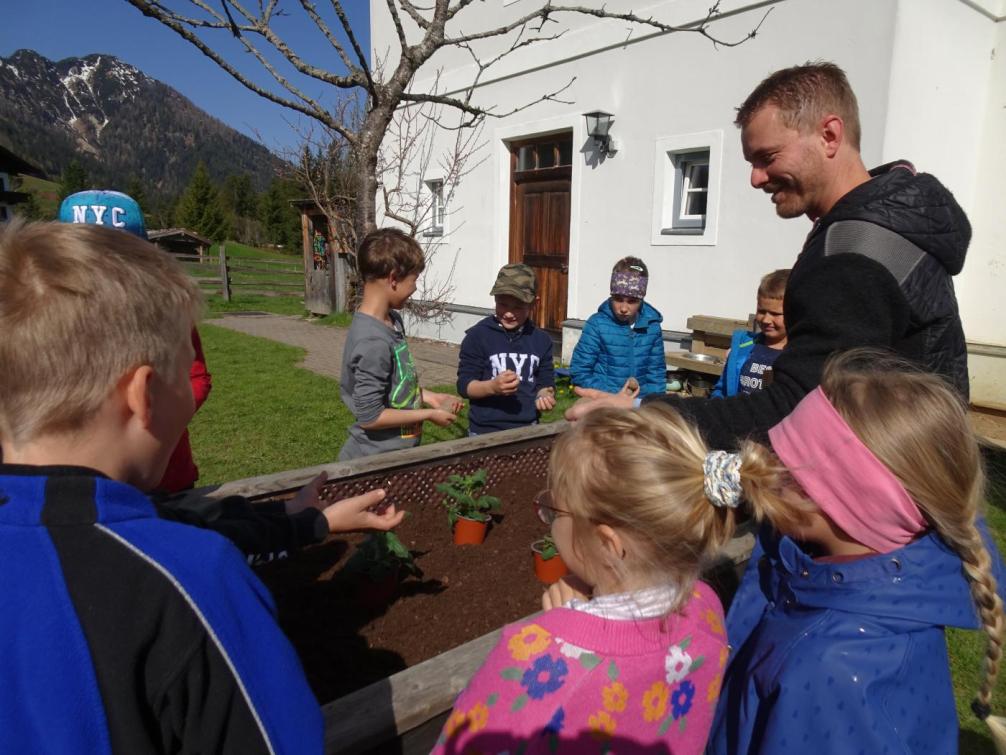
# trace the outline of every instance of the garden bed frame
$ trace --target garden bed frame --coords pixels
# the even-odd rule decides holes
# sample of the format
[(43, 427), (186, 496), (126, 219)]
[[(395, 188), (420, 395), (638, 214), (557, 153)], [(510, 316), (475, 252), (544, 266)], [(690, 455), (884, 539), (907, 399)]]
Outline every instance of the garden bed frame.
[[(347, 462), (326, 464), (241, 480), (194, 491), (189, 495), (214, 498), (240, 494), (252, 500), (281, 498), (292, 494), (324, 470), (329, 476), (322, 497), (334, 501), (380, 487), (388, 489), (388, 499), (404, 509), (438, 495), (433, 486), (451, 474), (470, 474), (480, 468), (487, 468), (487, 487), (503, 479), (517, 466), (523, 473), (539, 473), (545, 477), (552, 440), (569, 426), (564, 420), (558, 422), (433, 444)], [(374, 749), (403, 753), (429, 753), (453, 702), (499, 638), (499, 629), (321, 706), (325, 721), (325, 753), (359, 753)], [(748, 560), (755, 538), (745, 529), (728, 545), (722, 564), (736, 568)]]

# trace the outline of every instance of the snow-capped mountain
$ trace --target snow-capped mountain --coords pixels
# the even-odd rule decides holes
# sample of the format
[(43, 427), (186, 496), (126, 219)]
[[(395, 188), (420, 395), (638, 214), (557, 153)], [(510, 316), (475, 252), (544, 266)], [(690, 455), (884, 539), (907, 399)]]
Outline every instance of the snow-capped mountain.
[(177, 193), (185, 186), (198, 160), (205, 161), (211, 174), (218, 179), (228, 174), (249, 173), (259, 190), (270, 181), (280, 160), (261, 145), (200, 110), (177, 91), (112, 56), (96, 54), (54, 62), (31, 50), (22, 49), (0, 60), (0, 142), (57, 178), (71, 159), (78, 159), (96, 181), (123, 186), (131, 179), (138, 179), (158, 193)]

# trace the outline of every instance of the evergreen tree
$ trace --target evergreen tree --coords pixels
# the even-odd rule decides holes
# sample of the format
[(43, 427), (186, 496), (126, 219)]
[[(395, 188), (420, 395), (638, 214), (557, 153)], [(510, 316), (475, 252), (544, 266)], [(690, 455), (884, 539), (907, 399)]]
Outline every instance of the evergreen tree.
[(90, 176), (87, 171), (78, 160), (73, 159), (64, 169), (61, 177), (59, 191), (59, 201), (76, 192), (92, 188)]
[(150, 211), (148, 206), (149, 202), (142, 182), (138, 177), (134, 176), (129, 179), (125, 193), (134, 199), (140, 207), (145, 217), (145, 220), (149, 219)]
[(300, 252), (301, 230), (300, 211), (291, 204), (292, 200), (303, 197), (304, 193), (294, 181), (277, 178), (272, 181), (267, 191), (262, 194), (259, 206), (259, 219), (261, 220), (268, 243), (281, 246), (289, 252), (296, 254)]
[(14, 206), (14, 213), (28, 220), (54, 220), (44, 212), (34, 192), (28, 191), (28, 199), (24, 202)]
[(230, 232), (229, 222), (221, 202), (219, 192), (212, 182), (204, 163), (199, 162), (188, 186), (179, 201), (175, 214), (176, 221), (180, 226), (199, 233), (215, 241), (223, 241)]
[(238, 175), (230, 175), (225, 179), (222, 196), (227, 207), (238, 217), (253, 217), (256, 209), (256, 198), (251, 178), (246, 172)]

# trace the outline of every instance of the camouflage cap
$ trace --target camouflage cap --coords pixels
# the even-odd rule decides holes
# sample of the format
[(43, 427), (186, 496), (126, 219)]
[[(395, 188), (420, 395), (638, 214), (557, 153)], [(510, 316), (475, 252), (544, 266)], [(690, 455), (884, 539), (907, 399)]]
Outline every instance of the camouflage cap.
[(490, 292), (490, 296), (503, 295), (511, 295), (526, 303), (534, 302), (536, 295), (536, 280), (534, 270), (527, 265), (518, 263), (505, 265), (500, 269), (495, 283)]

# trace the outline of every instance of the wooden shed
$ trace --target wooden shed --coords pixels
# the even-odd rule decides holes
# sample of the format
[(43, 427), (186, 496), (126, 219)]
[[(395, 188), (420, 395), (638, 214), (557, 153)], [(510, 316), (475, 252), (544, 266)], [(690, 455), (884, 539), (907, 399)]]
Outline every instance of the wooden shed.
[(197, 255), (203, 258), (212, 244), (212, 241), (194, 232), (184, 228), (172, 228), (152, 231), (148, 232), (148, 239), (163, 249), (174, 254)]
[(29, 175), (41, 178), (46, 178), (42, 170), (4, 147), (0, 144), (0, 222), (4, 222), (10, 219), (13, 213), (13, 207), (29, 200), (29, 193), (14, 191), (13, 179), (17, 175)]

